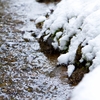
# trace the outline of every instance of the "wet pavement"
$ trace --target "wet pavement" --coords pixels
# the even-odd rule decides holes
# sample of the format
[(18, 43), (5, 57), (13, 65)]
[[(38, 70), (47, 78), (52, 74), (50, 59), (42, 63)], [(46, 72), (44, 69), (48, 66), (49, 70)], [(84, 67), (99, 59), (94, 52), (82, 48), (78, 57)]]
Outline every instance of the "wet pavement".
[[(41, 49), (39, 44), (36, 38), (31, 36), (35, 33), (37, 35), (38, 35), (40, 30), (37, 30), (35, 26), (34, 20), (39, 16), (42, 14), (46, 14), (45, 13), (50, 7), (54, 7), (53, 3), (49, 5), (44, 4), (40, 4), (32, 0), (24, 1), (26, 0), (0, 0), (0, 100), (68, 100), (68, 98), (72, 89), (67, 83), (67, 75), (66, 68), (64, 67), (56, 67), (57, 60), (56, 62), (57, 56), (55, 55), (56, 56), (50, 55), (52, 56), (46, 57), (41, 51)], [(27, 37), (27, 35), (25, 38), (25, 34), (26, 34), (30, 35), (31, 38)]]

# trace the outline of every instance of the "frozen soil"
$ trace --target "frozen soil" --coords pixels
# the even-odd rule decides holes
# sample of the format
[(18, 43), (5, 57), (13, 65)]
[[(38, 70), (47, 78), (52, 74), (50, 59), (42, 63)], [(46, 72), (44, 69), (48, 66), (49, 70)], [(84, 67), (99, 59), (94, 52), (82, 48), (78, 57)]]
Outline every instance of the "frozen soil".
[(36, 29), (34, 22), (34, 21), (38, 15), (39, 16), (44, 13), (45, 13), (48, 8), (53, 6), (54, 8), (54, 5), (50, 5), (40, 4), (32, 0), (24, 1), (26, 0), (0, 0), (0, 100), (68, 100), (71, 90), (72, 92), (72, 87), (70, 87), (67, 83), (67, 76), (66, 67), (56, 67), (56, 60), (57, 56), (49, 55), (49, 57), (47, 57), (41, 52), (39, 43), (38, 42), (33, 36), (30, 40), (30, 38), (24, 38), (24, 34), (32, 34), (35, 32), (37, 35), (40, 31)]

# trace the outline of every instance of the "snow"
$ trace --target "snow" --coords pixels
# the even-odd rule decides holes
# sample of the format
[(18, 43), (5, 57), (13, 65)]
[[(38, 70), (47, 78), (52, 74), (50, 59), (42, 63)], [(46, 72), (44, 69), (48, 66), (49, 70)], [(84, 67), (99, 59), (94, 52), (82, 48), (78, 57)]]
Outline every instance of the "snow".
[[(58, 61), (61, 65), (62, 63), (69, 64), (70, 62), (73, 64), (74, 64), (75, 54), (76, 56), (76, 51), (79, 45), (82, 44), (83, 48), (82, 49), (82, 58), (79, 60), (81, 61), (85, 60), (84, 59), (88, 61), (93, 61), (93, 63), (90, 67), (90, 70), (96, 67), (99, 63), (97, 62), (99, 58), (96, 52), (98, 51), (98, 52), (100, 51), (99, 46), (99, 38), (97, 41), (96, 39), (98, 36), (100, 32), (100, 1), (98, 0), (62, 0), (57, 6), (57, 7), (52, 15), (44, 22), (42, 31), (41, 31), (40, 35), (41, 37), (44, 33), (45, 35), (44, 38), (46, 42), (46, 39), (52, 34), (55, 34), (55, 35), (54, 39), (53, 38), (54, 42), (52, 44), (55, 49), (65, 50), (68, 49), (68, 51), (66, 54), (62, 54), (62, 55), (58, 57)], [(58, 31), (56, 34), (55, 33), (56, 31), (60, 29), (60, 28), (64, 29), (62, 31)], [(70, 40), (70, 44), (68, 44), (69, 42)], [(46, 32), (48, 34), (45, 34)], [(95, 42), (90, 42), (93, 41)]]
[[(82, 47), (81, 52), (82, 56), (79, 61), (80, 62), (85, 61), (83, 60), (87, 61), (86, 66), (88, 66), (90, 71), (89, 74), (85, 75), (85, 76), (82, 81), (75, 89), (73, 92), (72, 99), (70, 100), (100, 100), (99, 92), (100, 88), (99, 84), (100, 84), (99, 76), (100, 66), (100, 23), (100, 0), (62, 0), (57, 6), (57, 7), (53, 13), (49, 18), (44, 21), (43, 28), (40, 34), (40, 36), (44, 35), (44, 38), (45, 42), (47, 38), (53, 34), (54, 36), (52, 44), (55, 49), (63, 50), (67, 50), (65, 54), (61, 54), (58, 58), (58, 63), (60, 64), (64, 64), (68, 65), (68, 75), (69, 77), (72, 73), (74, 69), (74, 62), (77, 50), (79, 45), (81, 44)], [(90, 62), (92, 62), (91, 66), (90, 63)], [(58, 30), (61, 29), (63, 30)]]
[[(37, 32), (35, 25), (34, 19), (37, 19), (37, 16), (40, 16), (41, 14), (45, 15), (45, 13), (49, 8), (49, 5), (52, 9), (53, 8), (53, 4), (47, 5), (42, 3), (38, 3), (34, 0), (1, 0), (5, 3), (3, 5), (0, 1), (0, 11), (4, 10), (2, 18), (0, 18), (1, 23), (0, 29), (2, 29), (0, 34), (0, 61), (0, 100), (3, 99), (9, 100), (13, 99), (20, 100), (30, 100), (28, 99), (35, 100), (64, 100), (68, 98), (72, 89), (66, 81), (66, 78), (60, 78), (60, 76), (55, 74), (61, 73), (63, 72), (60, 71), (56, 71), (53, 76), (51, 75), (53, 71), (54, 73), (55, 67), (55, 58), (54, 56), (52, 60), (49, 59), (41, 52), (39, 44), (36, 38), (32, 36), (36, 32)], [(22, 25), (16, 23), (15, 20), (21, 21), (25, 23)], [(18, 29), (20, 32), (13, 32), (14, 29)], [(43, 19), (43, 17), (38, 19), (39, 21)], [(58, 37), (61, 35), (59, 34), (56, 36)], [(47, 31), (47, 35), (48, 33), (50, 31)], [(7, 13), (4, 12), (7, 10)], [(7, 5), (5, 5), (6, 3), (7, 1)], [(4, 22), (6, 21), (7, 23)], [(39, 34), (39, 29), (38, 32)]]
[(46, 20), (46, 17), (45, 16), (41, 16), (37, 18), (35, 22), (35, 24), (42, 22)]
[[(44, 21), (42, 29), (41, 33), (40, 31), (38, 37), (39, 39), (42, 35), (44, 36), (43, 38), (45, 42), (51, 35), (54, 35), (52, 46), (56, 49), (62, 50), (66, 50), (66, 52), (65, 54), (61, 54), (58, 58), (58, 63), (60, 64), (64, 64), (68, 65), (68, 69), (67, 73), (69, 77), (70, 77), (75, 68), (74, 63), (75, 58), (77, 49), (80, 44), (82, 45), (82, 51), (81, 49), (82, 56), (79, 62), (81, 62), (85, 60), (87, 61), (86, 66), (90, 66), (89, 67), (90, 72), (84, 76), (83, 80), (76, 87), (72, 93), (72, 95), (71, 100), (100, 100), (99, 92), (100, 88), (99, 84), (100, 84), (99, 76), (100, 66), (100, 20), (100, 0), (63, 0), (58, 4), (56, 8), (52, 5), (47, 5), (39, 6), (40, 4), (36, 2), (29, 0), (29, 6), (35, 5), (33, 9), (29, 7), (30, 8), (26, 10), (31, 12), (26, 16), (31, 19), (36, 19), (35, 22), (35, 24), (39, 23)], [(24, 40), (25, 39), (27, 38), (29, 41), (33, 41), (34, 39), (30, 33), (26, 31), (26, 32), (23, 36)], [(29, 56), (27, 59), (28, 62), (31, 63), (33, 58), (32, 56)], [(54, 10), (53, 14), (50, 15), (50, 10), (52, 8), (56, 10)], [(45, 16), (47, 12), (50, 16), (47, 19)], [(27, 20), (26, 23), (27, 23), (26, 27), (30, 27), (30, 22), (29, 24)], [(22, 8), (24, 14), (26, 13), (25, 8), (24, 6), (23, 9)], [(40, 10), (40, 11), (37, 12), (38, 6)], [(91, 63), (88, 63), (92, 61), (92, 65), (89, 64)], [(23, 30), (27, 29), (25, 28), (21, 29)], [(28, 2), (26, 1), (25, 1), (26, 4)], [(23, 3), (23, 2), (19, 2), (19, 3)], [(41, 14), (42, 12), (42, 16), (40, 16)], [(33, 26), (34, 27), (33, 25), (31, 28), (31, 30)]]
[(62, 54), (58, 57), (58, 60), (59, 64), (66, 64), (66, 66), (69, 62), (69, 64), (73, 62), (75, 60), (71, 58), (74, 58), (74, 53), (76, 52), (70, 52), (72, 53)]
[(25, 33), (23, 36), (23, 39), (28, 39), (28, 41), (34, 41), (34, 37), (32, 37), (32, 33), (26, 32)]
[(97, 66), (94, 70), (84, 76), (83, 80), (79, 83), (79, 85), (75, 87), (72, 93), (71, 99), (69, 100), (100, 100), (100, 93), (99, 95), (100, 91), (99, 93), (100, 89), (100, 77), (99, 79), (100, 73), (100, 66)]
[(59, 38), (62, 34), (62, 32), (57, 32), (56, 34), (56, 38)]
[[(95, 38), (89, 41), (89, 44), (83, 48), (83, 53), (84, 55), (83, 56), (85, 56), (89, 60), (93, 59), (93, 64), (90, 66), (90, 70), (93, 70), (96, 67), (100, 65), (100, 44), (99, 43), (100, 43), (100, 35), (98, 35), (97, 37), (94, 38)], [(87, 50), (87, 49), (89, 49)], [(90, 55), (90, 56), (89, 55)], [(94, 58), (94, 59), (93, 58)]]
[(75, 68), (75, 66), (73, 65), (69, 65), (68, 68), (68, 72), (67, 70), (68, 76), (69, 78), (72, 74)]

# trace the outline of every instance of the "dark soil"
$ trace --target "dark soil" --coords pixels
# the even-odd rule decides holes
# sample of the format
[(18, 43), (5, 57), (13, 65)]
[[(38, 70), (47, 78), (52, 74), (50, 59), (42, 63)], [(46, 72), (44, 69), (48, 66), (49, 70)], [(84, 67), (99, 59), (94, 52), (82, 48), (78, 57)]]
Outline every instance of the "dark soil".
[(60, 2), (62, 0), (35, 0), (38, 2), (43, 3), (47, 3), (56, 2)]
[(42, 36), (39, 40), (39, 43), (41, 48), (41, 52), (42, 52), (47, 56), (52, 55), (50, 54), (54, 55), (58, 55), (59, 56), (60, 55), (60, 51), (56, 49), (56, 50), (53, 48), (52, 43), (53, 41), (51, 37), (48, 38), (47, 41), (43, 41), (43, 37)]
[(71, 76), (70, 78), (69, 76), (68, 83), (75, 86), (81, 81), (84, 76), (85, 73), (88, 73), (88, 70), (83, 67), (84, 68), (79, 68), (76, 70), (75, 70)]

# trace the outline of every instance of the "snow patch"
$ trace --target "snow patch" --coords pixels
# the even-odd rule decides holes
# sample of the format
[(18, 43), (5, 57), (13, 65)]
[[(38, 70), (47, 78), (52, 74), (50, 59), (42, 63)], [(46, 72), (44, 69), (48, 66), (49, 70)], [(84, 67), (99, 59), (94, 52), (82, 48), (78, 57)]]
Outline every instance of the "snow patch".
[(100, 100), (100, 93), (99, 95), (100, 87), (100, 77), (99, 79), (100, 73), (100, 66), (97, 66), (94, 70), (84, 76), (83, 80), (80, 82), (78, 86), (76, 86), (72, 93), (72, 96), (70, 100)]
[(41, 16), (37, 18), (35, 22), (35, 24), (37, 24), (46, 20), (46, 17), (45, 16)]
[(73, 65), (69, 65), (68, 68), (68, 72), (67, 70), (68, 76), (69, 78), (72, 74), (75, 68), (75, 66)]

